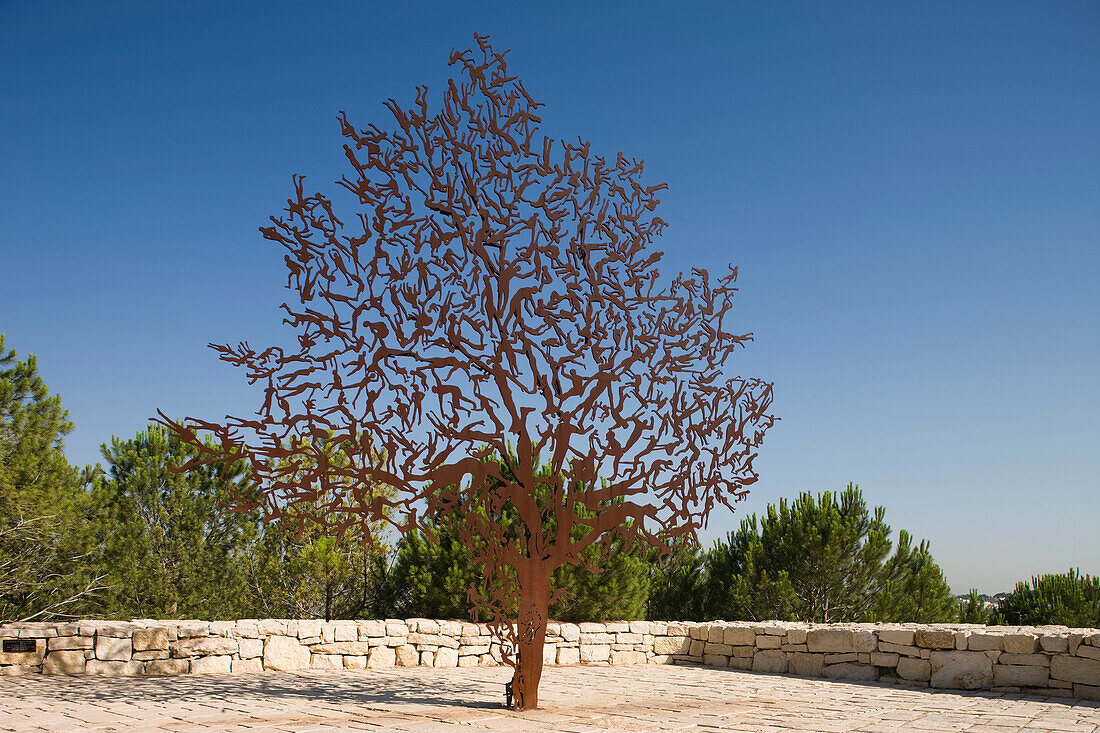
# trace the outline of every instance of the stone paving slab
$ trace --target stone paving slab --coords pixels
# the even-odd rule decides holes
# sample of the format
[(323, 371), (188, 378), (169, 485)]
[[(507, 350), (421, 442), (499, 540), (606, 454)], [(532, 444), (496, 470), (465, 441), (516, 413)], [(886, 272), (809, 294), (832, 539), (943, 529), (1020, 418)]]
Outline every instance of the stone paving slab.
[(593, 733), (597, 731), (863, 731), (1050, 731), (1092, 733), (1100, 731), (1100, 703), (1007, 694), (924, 690), (874, 683), (837, 682), (704, 667), (640, 665), (631, 667), (551, 667), (546, 670), (541, 688), (542, 710), (517, 713), (503, 709), (503, 688), (509, 670), (494, 668), (322, 671), (153, 678), (76, 678), (32, 676), (0, 679), (0, 731), (131, 731), (154, 733), (244, 732), (255, 733), (330, 733), (334, 731), (404, 731), (454, 733), (474, 731)]

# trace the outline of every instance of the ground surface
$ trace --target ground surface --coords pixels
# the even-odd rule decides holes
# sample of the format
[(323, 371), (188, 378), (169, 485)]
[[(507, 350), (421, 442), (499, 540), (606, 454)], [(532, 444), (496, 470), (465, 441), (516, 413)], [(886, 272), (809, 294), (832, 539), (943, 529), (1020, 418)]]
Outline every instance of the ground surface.
[(546, 669), (541, 690), (542, 710), (516, 714), (502, 708), (506, 670), (495, 668), (374, 670), (156, 678), (72, 678), (36, 676), (0, 679), (0, 731), (170, 731), (178, 733), (221, 731), (451, 731), (669, 731), (962, 731), (1100, 731), (1100, 703), (999, 694), (931, 691), (868, 683), (846, 683), (700, 667), (650, 666), (628, 667), (567, 667)]

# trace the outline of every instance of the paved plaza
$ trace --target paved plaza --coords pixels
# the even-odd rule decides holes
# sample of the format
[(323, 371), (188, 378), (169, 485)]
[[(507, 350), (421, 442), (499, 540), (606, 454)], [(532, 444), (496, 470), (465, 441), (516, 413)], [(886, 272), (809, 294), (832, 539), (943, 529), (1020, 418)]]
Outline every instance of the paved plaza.
[(691, 731), (1100, 731), (1100, 703), (993, 693), (933, 691), (872, 683), (838, 682), (701, 667), (643, 665), (631, 667), (553, 667), (546, 670), (541, 689), (542, 709), (521, 714), (502, 708), (504, 683), (509, 670), (494, 668), (365, 670), (137, 678), (75, 678), (40, 676), (0, 678), (0, 731), (149, 731), (183, 733), (200, 732), (445, 731)]

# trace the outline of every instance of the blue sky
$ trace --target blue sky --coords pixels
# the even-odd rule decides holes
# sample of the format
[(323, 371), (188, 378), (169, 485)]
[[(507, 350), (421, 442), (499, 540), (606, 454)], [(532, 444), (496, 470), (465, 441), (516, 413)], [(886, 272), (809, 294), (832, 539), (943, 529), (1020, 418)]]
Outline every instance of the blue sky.
[(0, 3), (0, 330), (20, 353), (33, 353), (77, 425), (66, 446), (75, 463), (96, 461), (100, 442), (134, 434), (154, 412), (213, 417), (255, 409), (258, 394), (204, 346), (208, 342), (281, 341), (277, 305), (284, 300), (282, 256), (256, 230), (283, 207), (295, 172), (323, 191), (345, 172), (336, 114), (343, 109), (357, 126), (386, 122), (385, 98), (409, 101), (418, 82), (440, 89), (451, 48), (472, 46), (474, 32), (489, 33), (534, 97), (546, 103), (543, 130), (552, 137), (587, 137), (597, 150), (645, 158), (650, 180), (670, 184), (658, 213), (668, 221), (663, 271), (740, 266), (739, 324), (757, 335), (734, 368), (775, 381), (778, 423), (757, 462), (762, 478), (736, 515), (715, 514), (708, 539), (779, 498), (858, 483), (894, 526), (928, 539), (955, 592), (1004, 590), (1037, 572), (1100, 571), (1100, 13), (1097, 3), (868, 3), (540, 4)]

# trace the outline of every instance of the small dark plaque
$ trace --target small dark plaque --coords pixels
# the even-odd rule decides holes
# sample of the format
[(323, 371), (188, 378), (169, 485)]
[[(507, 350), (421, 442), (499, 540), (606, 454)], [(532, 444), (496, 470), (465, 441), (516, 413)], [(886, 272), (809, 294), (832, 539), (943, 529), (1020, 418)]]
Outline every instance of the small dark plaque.
[(37, 644), (35, 639), (25, 639), (17, 638), (15, 639), (4, 639), (2, 643), (2, 651), (5, 653), (34, 653), (37, 649)]

